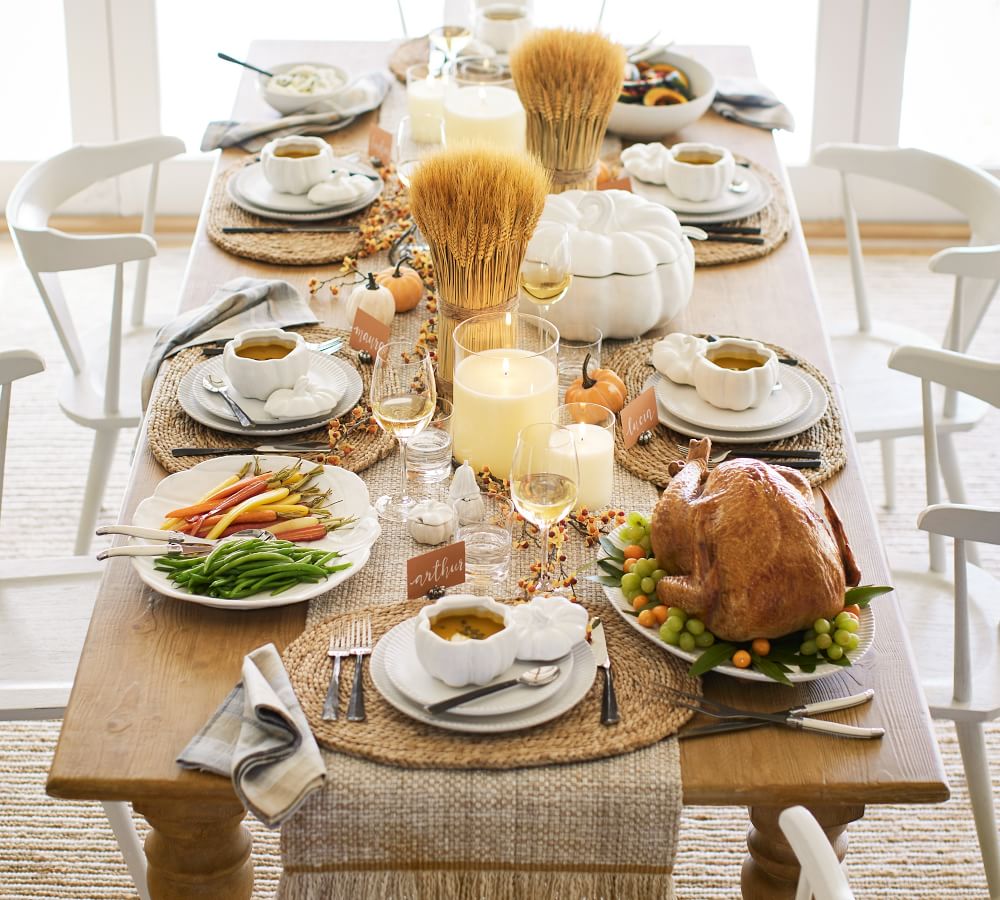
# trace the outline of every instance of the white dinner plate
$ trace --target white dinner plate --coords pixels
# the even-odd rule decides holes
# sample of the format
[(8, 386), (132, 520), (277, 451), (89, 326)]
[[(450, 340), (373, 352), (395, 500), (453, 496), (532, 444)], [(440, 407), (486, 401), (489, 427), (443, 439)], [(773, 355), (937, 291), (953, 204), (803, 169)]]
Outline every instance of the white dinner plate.
[(781, 386), (773, 391), (760, 406), (738, 411), (716, 407), (704, 400), (693, 386), (677, 384), (664, 376), (655, 387), (657, 398), (672, 415), (682, 419), (695, 426), (713, 430), (739, 432), (756, 432), (777, 427), (801, 416), (811, 404), (812, 388), (793, 368), (779, 364), (780, 368)]
[[(255, 425), (268, 426), (280, 426), (303, 421), (303, 416), (283, 417), (274, 416), (267, 412), (265, 401), (245, 397), (229, 384), (225, 371), (223, 357), (217, 356), (208, 359), (194, 367), (199, 373), (193, 384), (195, 400), (207, 411), (216, 416), (236, 422), (236, 417), (220, 394), (209, 391), (204, 385), (204, 378), (209, 375), (226, 383), (232, 397), (246, 413)], [(335, 357), (315, 351), (310, 351), (309, 376), (315, 384), (332, 393), (336, 398), (329, 408), (306, 418), (311, 419), (329, 419), (331, 411), (339, 406), (348, 389), (348, 370), (354, 371), (352, 366)]]
[[(828, 403), (827, 395), (821, 384), (807, 372), (799, 370), (798, 375), (810, 384), (812, 391), (810, 404), (802, 415), (784, 424), (773, 428), (750, 432), (736, 432), (702, 428), (672, 414), (663, 404), (657, 395), (657, 409), (660, 423), (674, 431), (684, 435), (697, 438), (708, 437), (714, 442), (726, 444), (755, 444), (779, 440), (793, 436), (807, 430), (822, 418), (826, 411)], [(643, 387), (656, 387), (661, 380), (666, 378), (659, 373), (654, 373)]]
[(416, 620), (412, 619), (394, 626), (377, 644), (371, 657), (370, 672), (375, 686), (387, 701), (400, 712), (418, 721), (448, 730), (471, 733), (500, 733), (520, 730), (547, 722), (569, 711), (584, 698), (593, 684), (597, 667), (589, 644), (580, 641), (571, 652), (573, 666), (564, 688), (548, 698), (523, 710), (502, 715), (462, 716), (454, 712), (432, 715), (398, 689), (386, 670), (386, 653), (397, 638), (394, 634)]
[[(690, 663), (694, 663), (703, 651), (699, 649), (693, 652), (684, 651), (680, 647), (667, 644), (659, 638), (658, 628), (647, 628), (639, 624), (637, 616), (625, 611), (633, 609), (620, 589), (603, 586), (605, 594), (616, 611), (635, 631), (667, 652)], [(870, 608), (864, 608), (861, 612), (858, 634), (859, 644), (855, 650), (849, 652), (850, 661), (856, 664), (872, 645), (874, 636), (874, 616)], [(791, 683), (807, 682), (850, 670), (849, 668), (828, 662), (818, 664), (814, 672), (793, 671), (786, 674)], [(730, 664), (716, 666), (712, 671), (738, 679), (775, 684), (774, 680), (763, 673), (750, 668), (742, 669)], [(608, 536), (612, 542), (621, 549), (627, 544), (619, 535), (623, 526), (619, 526)]]
[(733, 181), (744, 180), (748, 185), (748, 190), (739, 194), (727, 189), (719, 197), (706, 201), (694, 201), (678, 197), (663, 183), (654, 183), (642, 180), (630, 173), (633, 185), (633, 192), (666, 206), (686, 218), (689, 214), (706, 215), (732, 214), (732, 212), (756, 203), (770, 194), (770, 186), (755, 172), (750, 168), (737, 167)]
[(226, 184), (227, 195), (232, 202), (244, 210), (260, 217), (274, 219), (280, 221), (304, 223), (322, 221), (348, 216), (365, 208), (377, 199), (378, 194), (351, 203), (347, 205), (325, 210), (321, 209), (313, 212), (285, 212), (266, 208), (255, 204), (238, 191), (234, 185), (235, 177), (230, 177)]
[[(355, 368), (345, 362), (329, 357), (344, 367), (347, 380), (346, 390), (335, 408), (327, 415), (293, 423), (261, 425), (244, 428), (231, 418), (226, 418), (202, 406), (196, 396), (196, 389), (204, 372), (200, 363), (184, 375), (178, 387), (178, 401), (185, 413), (198, 422), (210, 428), (227, 433), (253, 437), (280, 437), (314, 430), (322, 426), (330, 419), (339, 417), (356, 406), (363, 392), (362, 378)], [(206, 362), (218, 361), (218, 356)]]
[[(311, 483), (323, 490), (331, 490), (332, 510), (336, 516), (356, 516), (359, 523), (328, 533), (324, 538), (303, 545), (311, 548), (340, 551), (344, 556), (337, 562), (351, 562), (350, 568), (332, 575), (323, 582), (301, 584), (273, 597), (268, 590), (237, 601), (188, 593), (173, 585), (163, 572), (154, 569), (155, 557), (132, 557), (131, 562), (141, 580), (159, 593), (182, 600), (211, 607), (242, 610), (291, 605), (328, 592), (356, 574), (368, 561), (371, 548), (382, 532), (376, 514), (371, 506), (367, 487), (359, 476), (339, 467), (324, 466), (324, 472)], [(133, 515), (132, 524), (148, 528), (160, 528), (167, 512), (196, 502), (229, 475), (235, 474), (246, 462), (258, 459), (265, 470), (276, 470), (302, 462), (298, 458), (275, 455), (247, 455), (209, 459), (187, 470), (170, 475), (159, 482), (154, 494), (141, 502)], [(313, 464), (306, 462), (307, 471)]]
[(243, 168), (230, 179), (235, 194), (241, 199), (258, 208), (283, 213), (311, 213), (324, 212), (340, 215), (345, 207), (361, 208), (356, 204), (368, 205), (381, 194), (384, 184), (381, 179), (377, 180), (366, 179), (370, 186), (367, 192), (359, 197), (345, 202), (329, 203), (316, 203), (310, 200), (307, 194), (292, 194), (276, 191), (264, 176), (263, 167), (259, 162)]
[[(412, 618), (401, 624), (400, 628), (389, 633), (386, 637), (392, 636), (384, 650), (386, 672), (396, 689), (413, 702), (423, 707), (445, 700), (474, 689), (475, 684), (459, 688), (451, 687), (429, 674), (417, 657), (414, 640), (417, 618)], [(575, 658), (570, 654), (551, 663), (560, 667), (560, 675), (550, 683), (536, 688), (515, 687), (471, 701), (451, 711), (454, 715), (475, 717), (505, 715), (519, 713), (558, 693), (569, 684)], [(490, 683), (497, 683), (517, 678), (524, 672), (540, 664), (536, 662), (515, 661), (510, 668)]]

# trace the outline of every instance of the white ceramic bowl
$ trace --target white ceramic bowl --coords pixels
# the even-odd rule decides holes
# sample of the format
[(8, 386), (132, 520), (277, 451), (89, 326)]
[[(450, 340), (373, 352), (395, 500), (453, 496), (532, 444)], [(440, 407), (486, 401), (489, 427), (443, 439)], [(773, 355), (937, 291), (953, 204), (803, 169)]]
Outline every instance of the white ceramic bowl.
[[(264, 176), (276, 192), (294, 195), (306, 194), (329, 175), (334, 165), (333, 149), (322, 137), (296, 136), (277, 137), (261, 149), (261, 163)], [(296, 151), (313, 154), (309, 156), (295, 156), (281, 155)]]
[[(760, 406), (769, 396), (780, 379), (778, 358), (774, 351), (759, 342), (734, 338), (723, 338), (710, 344), (702, 352), (694, 356), (692, 367), (692, 380), (699, 397), (716, 408), (740, 411)], [(713, 361), (725, 357), (752, 360), (756, 363), (752, 368), (741, 370), (721, 367)]]
[(667, 63), (683, 70), (688, 77), (694, 98), (690, 102), (668, 106), (648, 106), (615, 102), (607, 129), (626, 138), (638, 140), (657, 140), (675, 132), (697, 120), (710, 108), (715, 95), (715, 78), (711, 71), (691, 57), (667, 50), (648, 59), (649, 63)]
[[(727, 148), (707, 143), (684, 142), (673, 145), (664, 158), (663, 172), (667, 187), (678, 198), (699, 202), (713, 200), (722, 195), (732, 183), (735, 171), (735, 160)], [(714, 159), (712, 163), (694, 164), (684, 160), (692, 157)]]
[(322, 93), (315, 93), (298, 95), (285, 93), (272, 89), (270, 76), (258, 75), (258, 89), (266, 102), (273, 108), (284, 115), (291, 115), (320, 100), (331, 98), (348, 86), (350, 79), (349, 73), (341, 67), (330, 63), (299, 61), (265, 67), (274, 75), (280, 75), (298, 66), (312, 66), (318, 68), (333, 70), (339, 78), (340, 86), (334, 90)]
[[(276, 328), (246, 329), (226, 344), (223, 356), (224, 370), (232, 386), (241, 396), (264, 401), (275, 391), (282, 388), (293, 388), (300, 377), (308, 373), (310, 362), (309, 352), (301, 335)], [(287, 346), (291, 349), (283, 358), (259, 360), (237, 355), (236, 351), (246, 345), (279, 343)]]

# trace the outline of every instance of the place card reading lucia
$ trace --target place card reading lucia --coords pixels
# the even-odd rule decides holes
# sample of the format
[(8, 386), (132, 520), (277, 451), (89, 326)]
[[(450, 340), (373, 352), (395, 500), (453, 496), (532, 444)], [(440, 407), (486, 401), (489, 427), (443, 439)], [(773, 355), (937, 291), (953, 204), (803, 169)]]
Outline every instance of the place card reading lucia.
[(377, 319), (363, 310), (359, 309), (356, 314), (352, 327), (349, 345), (352, 349), (368, 351), (374, 359), (382, 346), (390, 341), (390, 326)]
[(464, 541), (460, 541), (407, 559), (407, 597), (412, 600), (425, 596), (433, 587), (449, 587), (461, 584), (466, 580), (466, 549)]
[(373, 126), (370, 131), (368, 153), (370, 158), (377, 159), (382, 166), (388, 165), (392, 159), (393, 134), (377, 126)]
[(621, 410), (620, 416), (624, 447), (628, 449), (635, 445), (642, 433), (655, 428), (658, 423), (658, 416), (654, 388), (647, 388)]

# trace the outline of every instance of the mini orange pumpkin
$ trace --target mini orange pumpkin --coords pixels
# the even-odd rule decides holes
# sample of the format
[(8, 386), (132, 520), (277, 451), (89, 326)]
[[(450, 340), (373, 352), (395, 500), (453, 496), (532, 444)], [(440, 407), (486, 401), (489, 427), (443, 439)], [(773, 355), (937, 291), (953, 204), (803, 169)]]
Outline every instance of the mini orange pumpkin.
[(626, 403), (628, 393), (625, 384), (612, 369), (596, 369), (592, 372), (588, 371), (591, 357), (588, 353), (583, 362), (581, 377), (577, 379), (566, 389), (564, 403), (583, 402), (596, 403), (610, 410), (616, 414), (620, 412)]
[(403, 256), (395, 266), (381, 271), (376, 276), (376, 281), (392, 293), (395, 303), (396, 312), (405, 312), (415, 308), (423, 295), (424, 287), (420, 275), (414, 270), (410, 268), (403, 271), (402, 267), (408, 258)]

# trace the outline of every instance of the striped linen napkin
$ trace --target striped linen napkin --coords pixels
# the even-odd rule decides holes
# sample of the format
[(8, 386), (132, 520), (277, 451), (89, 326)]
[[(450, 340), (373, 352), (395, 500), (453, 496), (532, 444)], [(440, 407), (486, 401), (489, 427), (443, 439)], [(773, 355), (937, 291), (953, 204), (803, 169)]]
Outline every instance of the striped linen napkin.
[(241, 680), (202, 729), (175, 760), (183, 767), (231, 777), (237, 795), (244, 806), (269, 828), (277, 828), (294, 813), (311, 793), (322, 785), (326, 778), (326, 768), (305, 716), (296, 697), (277, 649), (269, 643), (253, 651), (244, 658)]
[(794, 132), (795, 124), (793, 115), (771, 90), (758, 80), (746, 77), (727, 76), (718, 78), (716, 94), (712, 107), (715, 112), (724, 117), (737, 122), (766, 130), (781, 129)]

